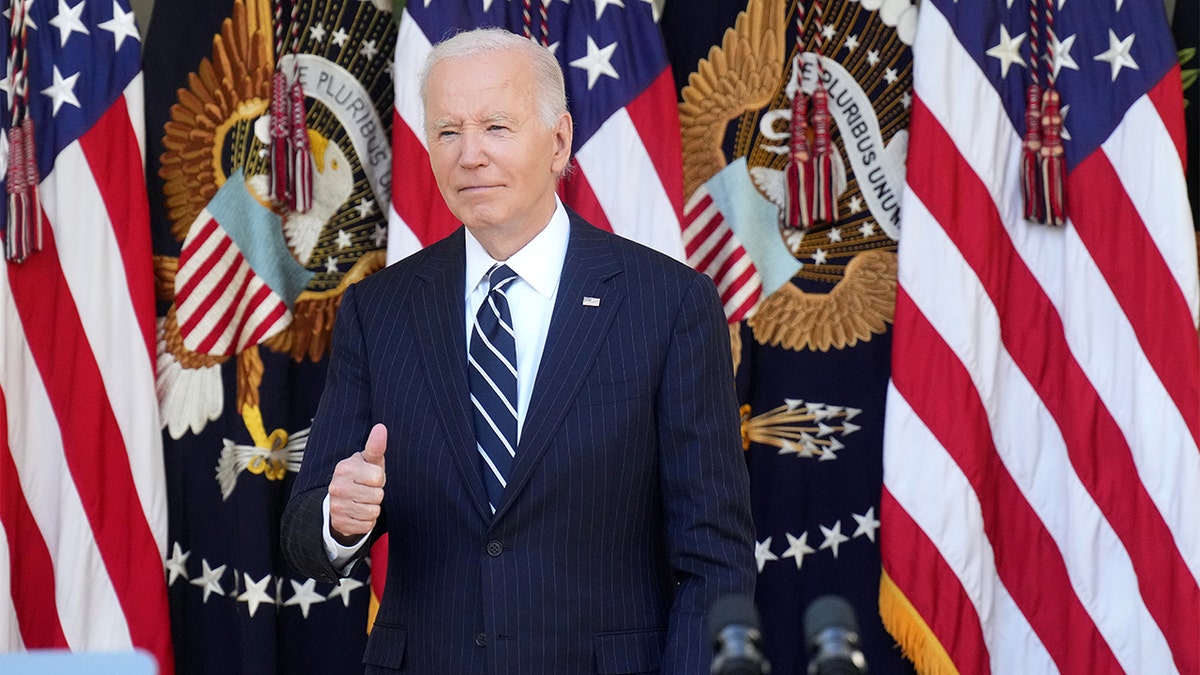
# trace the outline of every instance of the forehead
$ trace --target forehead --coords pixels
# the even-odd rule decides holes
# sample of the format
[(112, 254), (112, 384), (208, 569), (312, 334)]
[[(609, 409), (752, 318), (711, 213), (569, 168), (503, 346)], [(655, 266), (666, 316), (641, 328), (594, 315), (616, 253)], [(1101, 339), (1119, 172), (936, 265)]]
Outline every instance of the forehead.
[(426, 84), (425, 111), (427, 125), (445, 124), (449, 120), (478, 120), (504, 118), (519, 119), (533, 113), (535, 102), (533, 77), (519, 55), (510, 52), (496, 52), (444, 59), (432, 67)]
[(511, 106), (522, 101), (531, 102), (533, 98), (533, 76), (524, 56), (513, 50), (504, 50), (465, 56), (450, 57), (436, 63), (429, 72), (426, 90), (426, 108), (449, 106), (478, 108), (499, 105)]

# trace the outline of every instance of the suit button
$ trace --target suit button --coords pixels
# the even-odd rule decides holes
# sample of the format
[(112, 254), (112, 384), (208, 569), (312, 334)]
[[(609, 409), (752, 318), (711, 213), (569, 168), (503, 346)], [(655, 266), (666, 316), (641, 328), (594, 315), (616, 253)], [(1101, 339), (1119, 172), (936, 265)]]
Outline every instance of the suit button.
[(501, 555), (503, 551), (503, 544), (495, 539), (487, 543), (486, 550), (489, 556), (496, 557)]
[(480, 647), (486, 647), (486, 633), (480, 632), (475, 636), (474, 640), (476, 645)]

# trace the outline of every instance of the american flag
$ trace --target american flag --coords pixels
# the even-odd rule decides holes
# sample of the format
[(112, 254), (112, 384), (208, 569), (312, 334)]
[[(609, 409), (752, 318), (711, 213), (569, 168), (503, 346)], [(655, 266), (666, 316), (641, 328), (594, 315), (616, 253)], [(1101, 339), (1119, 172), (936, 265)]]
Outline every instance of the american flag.
[[(683, 239), (689, 265), (713, 278), (718, 288), (728, 322), (736, 323), (751, 316), (763, 296), (763, 284), (759, 271), (737, 235), (727, 221), (721, 206), (713, 197), (711, 191), (721, 184), (724, 177), (719, 175), (694, 191), (685, 204)], [(736, 210), (727, 205), (730, 211)]]
[[(1195, 236), (1184, 184), (1180, 73), (1161, 0), (1040, 1), (1032, 8), (1041, 30), (1032, 32), (1031, 6), (1025, 2), (928, 0), (921, 7), (914, 52), (914, 91), (906, 191), (902, 212), (893, 368), (886, 415), (881, 529), (884, 576), (880, 600), (885, 622), (922, 670), (951, 667), (970, 673), (1123, 672), (1200, 672), (1200, 451), (1200, 350), (1197, 339), (1198, 285)], [(1060, 229), (1023, 221), (1019, 165), (1025, 125), (1023, 93), (1031, 75), (1030, 43), (1055, 56), (1041, 72), (1056, 74), (1064, 115), (1068, 223)]]
[(275, 335), (292, 322), (292, 303), (313, 276), (291, 258), (281, 227), (279, 216), (256, 201), (247, 189), (243, 172), (239, 167), (223, 184), (193, 223), (182, 246), (176, 280), (176, 314), (184, 344), (189, 350), (207, 354), (234, 355)]
[[(401, 17), (395, 60), (396, 109), (393, 130), (393, 188), (388, 257), (392, 262), (451, 233), (459, 224), (444, 206), (428, 164), (417, 75), (432, 45), (458, 30), (484, 26), (504, 27), (545, 41), (558, 57), (565, 75), (568, 103), (575, 125), (573, 153), (577, 167), (560, 191), (563, 201), (592, 223), (667, 253), (678, 259), (685, 259), (681, 241), (682, 187), (682, 156), (675, 88), (659, 27), (659, 0), (532, 0), (428, 0), (408, 3)], [(540, 10), (546, 9), (544, 25)]]
[[(0, 266), (0, 329), (4, 354), (0, 358), (0, 495), (0, 652), (36, 648), (113, 651), (141, 648), (154, 655), (162, 672), (173, 671), (163, 561), (167, 524), (163, 461), (154, 384), (154, 304), (147, 202), (143, 164), (143, 108), (139, 32), (125, 0), (25, 1), (29, 110), (35, 126), (40, 199), (47, 223), (44, 248), (23, 262)], [(8, 74), (3, 119), (8, 128), (12, 75)], [(5, 14), (3, 36), (8, 36), (12, 12)]]

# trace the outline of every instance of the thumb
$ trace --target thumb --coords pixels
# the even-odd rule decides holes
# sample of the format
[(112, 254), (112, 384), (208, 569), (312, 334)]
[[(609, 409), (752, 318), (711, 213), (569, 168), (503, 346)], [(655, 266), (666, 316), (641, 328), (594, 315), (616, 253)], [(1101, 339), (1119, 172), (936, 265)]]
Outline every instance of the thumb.
[(363, 460), (380, 467), (384, 467), (384, 455), (387, 444), (387, 430), (385, 424), (378, 423), (372, 428), (362, 454)]

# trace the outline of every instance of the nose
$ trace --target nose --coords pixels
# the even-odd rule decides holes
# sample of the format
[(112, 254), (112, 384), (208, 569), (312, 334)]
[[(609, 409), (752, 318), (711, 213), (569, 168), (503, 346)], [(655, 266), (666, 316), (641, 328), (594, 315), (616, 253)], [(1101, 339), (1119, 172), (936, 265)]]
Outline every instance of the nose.
[(471, 130), (462, 133), (460, 137), (460, 144), (459, 165), (465, 168), (475, 168), (488, 165), (489, 161), (484, 134)]

